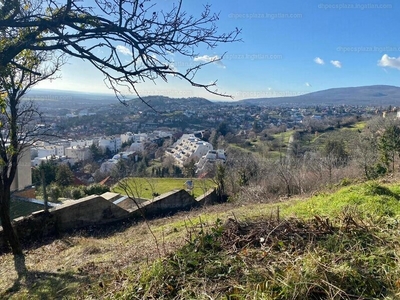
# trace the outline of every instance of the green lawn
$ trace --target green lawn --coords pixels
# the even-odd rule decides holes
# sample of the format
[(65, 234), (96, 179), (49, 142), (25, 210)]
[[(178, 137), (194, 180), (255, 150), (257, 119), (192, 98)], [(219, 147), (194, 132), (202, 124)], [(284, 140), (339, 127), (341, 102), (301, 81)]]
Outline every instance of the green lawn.
[(363, 130), (365, 127), (367, 123), (365, 121), (361, 121), (356, 123), (355, 124), (350, 126), (350, 129), (355, 130)]
[(305, 218), (312, 218), (316, 215), (323, 216), (342, 217), (345, 211), (350, 209), (356, 211), (365, 218), (380, 217), (398, 218), (400, 215), (400, 187), (396, 184), (384, 185), (372, 181), (343, 188), (333, 193), (322, 193), (311, 198), (306, 201), (299, 201), (295, 203), (283, 204), (281, 208), (282, 214)]
[(274, 138), (278, 140), (282, 141), (282, 143), (287, 144), (289, 143), (290, 136), (296, 131), (293, 130), (288, 130), (288, 131), (276, 134), (273, 135)]
[[(152, 194), (154, 190), (154, 192), (160, 194), (160, 195), (167, 192), (178, 189), (186, 189), (185, 182), (191, 179), (185, 178), (143, 178), (135, 177), (130, 179), (129, 185), (135, 196), (135, 197), (151, 199), (153, 198)], [(210, 188), (216, 185), (209, 179), (197, 179), (192, 179), (194, 186), (193, 191), (193, 196), (197, 197), (201, 195)], [(118, 184), (111, 190), (114, 192), (125, 194), (124, 190), (120, 188)]]

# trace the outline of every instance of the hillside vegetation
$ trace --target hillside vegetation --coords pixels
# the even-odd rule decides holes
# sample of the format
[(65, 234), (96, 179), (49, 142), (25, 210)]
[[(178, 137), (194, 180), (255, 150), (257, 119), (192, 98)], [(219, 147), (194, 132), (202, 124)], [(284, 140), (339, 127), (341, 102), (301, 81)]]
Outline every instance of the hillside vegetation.
[[(1, 273), (0, 298), (21, 299), (266, 299), (398, 299), (400, 295), (399, 226), (400, 204), (400, 189), (397, 184), (387, 184), (376, 182), (367, 182), (341, 188), (335, 192), (319, 194), (307, 199), (296, 199), (270, 204), (247, 204), (229, 203), (180, 214), (167, 218), (149, 221), (153, 236), (144, 222), (118, 224), (111, 227), (76, 232), (31, 248), (26, 252), (25, 271), (20, 261), (15, 264), (10, 254), (0, 256)], [(14, 266), (20, 271), (19, 277)]]

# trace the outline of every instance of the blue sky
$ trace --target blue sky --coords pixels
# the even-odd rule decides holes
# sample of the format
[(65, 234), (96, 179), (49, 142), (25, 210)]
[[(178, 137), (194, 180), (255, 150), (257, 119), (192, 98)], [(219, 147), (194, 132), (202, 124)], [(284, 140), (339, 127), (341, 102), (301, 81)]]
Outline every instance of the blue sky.
[[(195, 49), (199, 57), (190, 59), (174, 56), (176, 68), (183, 69), (194, 60), (203, 61), (226, 53), (221, 63), (214, 63), (203, 68), (196, 77), (198, 82), (208, 83), (218, 79), (218, 91), (231, 95), (236, 99), (297, 95), (330, 88), (382, 84), (400, 86), (400, 35), (397, 30), (400, 26), (400, 4), (393, 0), (369, 1), (319, 1), (309, 0), (305, 2), (296, 0), (264, 1), (244, 0), (212, 0), (212, 11), (220, 13), (220, 20), (217, 24), (221, 32), (229, 31), (237, 27), (242, 29), (242, 42), (223, 44), (214, 49), (201, 48)], [(39, 87), (46, 88), (92, 92), (110, 92), (104, 85), (102, 75), (88, 64), (75, 59), (70, 59), (67, 65), (62, 68), (62, 79), (41, 83)], [(161, 80), (154, 83), (146, 82), (136, 86), (142, 95), (155, 94), (162, 94), (173, 97), (190, 97), (197, 96), (218, 100), (225, 99), (207, 93), (203, 90), (194, 88), (184, 81), (171, 78), (167, 84)], [(200, 13), (204, 1), (183, 0), (183, 8), (194, 16)], [(157, 0), (158, 8), (165, 8), (172, 4), (172, 0)]]

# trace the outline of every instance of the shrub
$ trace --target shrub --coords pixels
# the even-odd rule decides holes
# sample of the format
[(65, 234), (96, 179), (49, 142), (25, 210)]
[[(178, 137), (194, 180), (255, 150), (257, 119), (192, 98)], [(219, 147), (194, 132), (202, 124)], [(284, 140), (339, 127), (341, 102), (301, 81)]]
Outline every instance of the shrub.
[(110, 188), (107, 186), (102, 185), (98, 184), (92, 184), (91, 186), (85, 187), (84, 192), (87, 195), (100, 195), (102, 194), (110, 191)]
[(53, 202), (57, 202), (58, 200), (61, 196), (61, 191), (60, 187), (55, 184), (52, 184), (48, 189), (48, 193), (50, 197)]
[(82, 189), (77, 187), (71, 190), (71, 197), (74, 199), (79, 199), (83, 197), (84, 195), (84, 193)]

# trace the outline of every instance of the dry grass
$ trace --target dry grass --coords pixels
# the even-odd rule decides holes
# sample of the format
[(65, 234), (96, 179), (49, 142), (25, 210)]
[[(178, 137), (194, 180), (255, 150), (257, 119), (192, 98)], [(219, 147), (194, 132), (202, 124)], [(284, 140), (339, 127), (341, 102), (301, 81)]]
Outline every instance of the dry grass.
[(398, 201), (400, 190), (396, 184), (386, 186), (381, 183), (367, 183), (344, 188), (332, 194), (322, 193), (309, 199), (297, 199), (274, 203), (228, 203), (177, 214), (166, 218), (150, 220), (149, 224), (158, 241), (158, 248), (145, 223), (127, 223), (79, 231), (31, 248), (26, 251), (25, 262), (27, 271), (18, 277), (12, 255), (0, 255), (0, 299), (11, 299), (236, 299), (376, 299), (400, 297), (400, 240), (398, 236), (400, 205)]
[[(27, 276), (18, 277), (12, 254), (4, 254), (0, 256), (0, 298), (17, 299), (50, 299), (61, 298), (68, 295), (74, 299), (87, 298), (87, 292), (88, 286), (95, 290), (99, 289), (107, 282), (114, 279), (115, 274), (121, 277), (119, 282), (106, 294), (119, 290), (124, 283), (124, 271), (133, 274), (150, 265), (156, 259), (169, 253), (182, 246), (185, 241), (186, 231), (185, 224), (197, 223), (199, 215), (206, 214), (211, 217), (222, 213), (232, 204), (227, 204), (202, 209), (179, 213), (171, 217), (151, 220), (149, 223), (159, 242), (160, 250), (156, 247), (153, 238), (144, 222), (140, 222), (136, 224), (120, 224), (107, 229), (97, 229), (74, 232), (42, 245), (33, 246), (25, 252), (25, 263), (27, 270)], [(96, 292), (103, 294), (100, 290)]]

